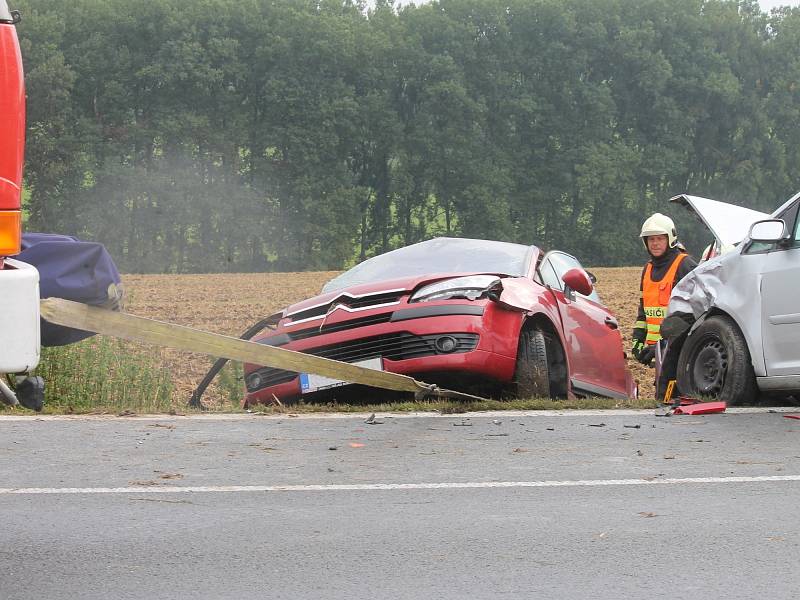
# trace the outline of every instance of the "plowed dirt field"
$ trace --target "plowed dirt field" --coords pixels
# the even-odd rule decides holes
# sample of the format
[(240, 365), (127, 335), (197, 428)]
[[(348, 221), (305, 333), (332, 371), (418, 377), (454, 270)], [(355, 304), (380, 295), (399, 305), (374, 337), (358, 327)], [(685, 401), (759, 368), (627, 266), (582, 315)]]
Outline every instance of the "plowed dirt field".
[[(125, 275), (123, 279), (127, 294), (126, 311), (133, 314), (185, 325), (204, 330), (238, 337), (252, 324), (292, 303), (317, 294), (325, 282), (337, 274), (336, 272), (304, 272), (298, 273), (221, 274), (197, 275)], [(617, 315), (623, 335), (625, 350), (630, 348), (630, 334), (636, 315), (640, 267), (626, 267), (622, 268), (595, 268), (590, 270), (598, 277), (597, 287), (602, 300)], [(214, 359), (203, 355), (196, 355), (165, 349), (158, 349), (164, 363), (173, 375), (175, 385), (174, 400), (177, 405), (185, 404), (194, 388), (202, 378)], [(653, 397), (653, 370), (645, 368), (629, 357), (629, 367), (640, 384), (640, 395), (645, 398)], [(222, 396), (219, 388), (212, 384), (204, 397), (204, 402), (219, 402)]]

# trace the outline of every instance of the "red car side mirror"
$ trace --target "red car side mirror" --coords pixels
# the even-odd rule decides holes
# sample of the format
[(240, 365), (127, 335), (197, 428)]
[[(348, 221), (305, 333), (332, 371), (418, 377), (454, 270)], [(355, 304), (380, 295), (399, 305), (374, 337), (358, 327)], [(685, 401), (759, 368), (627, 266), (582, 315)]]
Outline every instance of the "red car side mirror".
[(577, 268), (572, 268), (562, 275), (562, 280), (568, 287), (582, 295), (587, 296), (591, 294), (593, 290), (593, 285), (588, 275), (584, 270)]

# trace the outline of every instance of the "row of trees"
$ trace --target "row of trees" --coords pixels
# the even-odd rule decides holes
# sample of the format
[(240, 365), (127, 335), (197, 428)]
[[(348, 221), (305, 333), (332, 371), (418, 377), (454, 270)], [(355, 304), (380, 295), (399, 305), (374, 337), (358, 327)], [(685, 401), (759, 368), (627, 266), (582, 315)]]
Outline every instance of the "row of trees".
[(384, 0), (369, 8), (358, 0), (14, 0), (24, 16), (19, 31), (25, 63), (28, 94), (27, 199), (29, 229), (71, 233), (105, 243), (123, 270), (130, 272), (172, 272), (337, 269), (380, 252), (437, 235), (493, 238), (562, 248), (595, 265), (641, 262), (638, 226), (652, 210), (670, 211), (666, 198), (685, 191), (769, 210), (800, 186), (800, 10), (762, 14), (755, 0), (444, 0), (397, 9)]

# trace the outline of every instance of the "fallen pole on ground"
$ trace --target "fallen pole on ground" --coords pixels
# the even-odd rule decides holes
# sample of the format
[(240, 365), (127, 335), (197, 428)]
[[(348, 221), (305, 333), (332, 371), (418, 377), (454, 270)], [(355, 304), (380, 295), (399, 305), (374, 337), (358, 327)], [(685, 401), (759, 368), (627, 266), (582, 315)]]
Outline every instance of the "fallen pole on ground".
[(185, 351), (210, 355), (299, 373), (306, 372), (322, 376), (381, 389), (413, 393), (416, 399), (435, 397), (468, 400), (485, 400), (481, 397), (441, 388), (415, 380), (411, 377), (385, 371), (378, 371), (348, 363), (320, 357), (199, 330), (189, 327), (136, 316), (57, 298), (50, 298), (40, 301), (41, 316), (51, 323), (124, 339), (153, 344)]

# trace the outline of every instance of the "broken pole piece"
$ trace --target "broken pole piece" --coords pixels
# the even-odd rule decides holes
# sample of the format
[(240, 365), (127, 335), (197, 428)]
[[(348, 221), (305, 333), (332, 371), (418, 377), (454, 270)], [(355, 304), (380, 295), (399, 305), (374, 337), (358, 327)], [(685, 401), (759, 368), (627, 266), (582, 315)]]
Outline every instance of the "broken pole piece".
[(672, 404), (672, 398), (674, 390), (676, 384), (676, 380), (670, 379), (667, 385), (664, 397), (662, 401), (662, 404), (668, 405)]

